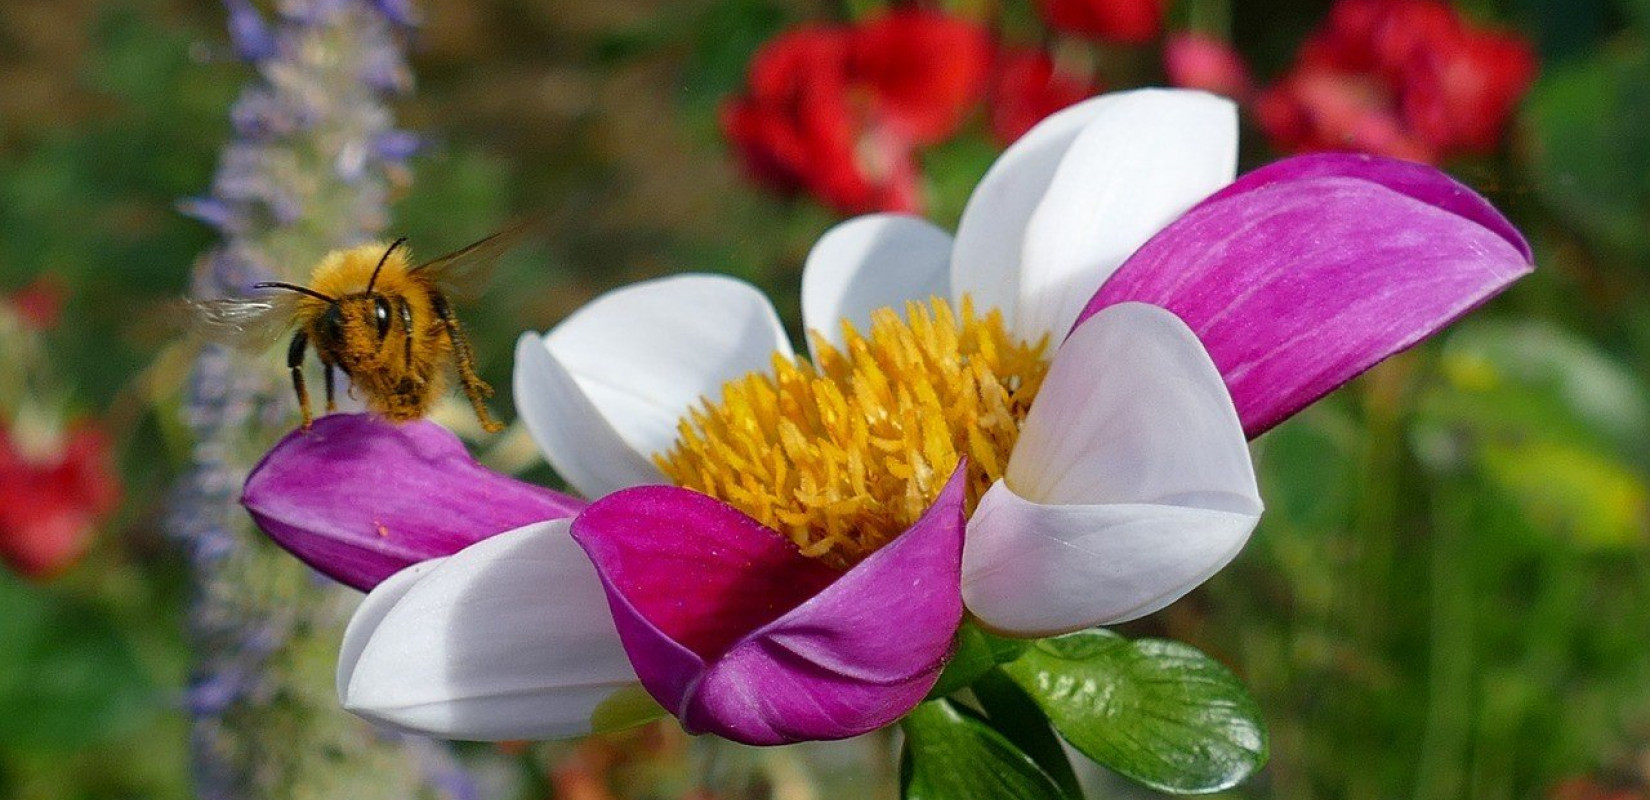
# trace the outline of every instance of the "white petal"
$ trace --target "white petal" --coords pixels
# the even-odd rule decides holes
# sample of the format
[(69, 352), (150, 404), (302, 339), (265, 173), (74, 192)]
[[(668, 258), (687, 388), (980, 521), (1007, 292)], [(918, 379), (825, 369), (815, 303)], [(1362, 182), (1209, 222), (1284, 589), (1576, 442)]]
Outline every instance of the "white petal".
[(1122, 95), (1109, 93), (1075, 104), (1043, 120), (1010, 146), (995, 161), (970, 196), (959, 223), (951, 266), (950, 284), (954, 301), (968, 293), (980, 311), (1000, 308), (1011, 328), (1018, 298), (1018, 279), (1027, 224), (1046, 192), (1059, 164), (1082, 128)]
[(568, 519), (534, 524), (483, 541), (414, 576), (404, 571), (374, 590), (349, 626), (342, 650), (350, 673), (340, 677), (342, 705), (361, 716), (399, 729), (450, 739), (497, 740), (575, 737), (592, 732), (592, 719), (604, 702), (634, 689), (638, 682), (618, 637), (601, 584), (590, 561), (568, 534)]
[(1209, 194), (1233, 181), (1237, 154), (1237, 112), (1229, 99), (1198, 91), (1150, 89), (1119, 94), (1084, 126), (1059, 164), (1025, 230), (1014, 330), (1029, 341), (1046, 332), (1059, 342), (1097, 289), (1140, 245)]
[(872, 311), (890, 307), (902, 311), (904, 302), (949, 297), (950, 234), (929, 222), (913, 216), (886, 213), (867, 215), (844, 221), (825, 233), (810, 252), (803, 271), (801, 293), (803, 321), (807, 330), (820, 332), (832, 344), (842, 344), (841, 322), (848, 319), (861, 333), (867, 330)]
[(1020, 635), (1045, 635), (1128, 620), (1163, 608), (1219, 570), (1240, 550), (1258, 519), (1262, 507), (1244, 435), (1223, 380), (1194, 334), (1172, 312), (1133, 302), (1106, 309), (1081, 325), (1061, 347), (1025, 422), (1004, 477), (982, 499), (969, 524), (964, 560), (964, 596), (971, 610), (989, 626)]
[[(579, 490), (591, 498), (631, 485), (665, 482), (649, 458), (671, 446), (677, 438), (676, 425), (687, 410), (705, 398), (719, 398), (722, 384), (756, 370), (767, 371), (774, 353), (793, 354), (776, 312), (760, 292), (742, 281), (715, 275), (685, 275), (635, 284), (598, 297), (547, 333), (542, 346), (560, 370), (547, 368), (544, 360), (524, 358), (518, 345), (517, 407), (550, 463)], [(569, 396), (581, 393), (583, 403)]]
[(648, 458), (625, 442), (566, 367), (552, 356), (539, 335), (525, 332), (517, 342), (513, 387), (516, 410), (550, 465), (577, 492), (592, 499), (628, 486), (666, 482), (664, 476)]
[(389, 577), (372, 589), (357, 608), (347, 626), (338, 658), (335, 680), (336, 690), (341, 699), (347, 694), (349, 678), (354, 672), (362, 651), (369, 640), (371, 632), (378, 628), (387, 614), (418, 583), (437, 567), (446, 562), (448, 558), (438, 558), (411, 565)]

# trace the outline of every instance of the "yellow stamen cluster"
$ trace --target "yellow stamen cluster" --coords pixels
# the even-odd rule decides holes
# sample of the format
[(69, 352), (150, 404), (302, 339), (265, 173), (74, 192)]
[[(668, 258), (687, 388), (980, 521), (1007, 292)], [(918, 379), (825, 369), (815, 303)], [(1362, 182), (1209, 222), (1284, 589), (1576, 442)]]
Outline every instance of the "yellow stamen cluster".
[(1013, 340), (997, 311), (978, 317), (966, 297), (956, 313), (945, 300), (907, 304), (904, 318), (889, 308), (874, 313), (868, 336), (843, 322), (844, 346), (839, 350), (815, 335), (816, 363), (775, 355), (772, 374), (754, 373), (724, 385), (721, 402), (706, 401), (680, 422), (678, 443), (654, 461), (675, 484), (717, 497), (789, 536), (804, 554), (843, 568), (858, 562), (916, 521), (935, 499), (963, 455), (969, 459), (969, 508), (1002, 473), (1021, 424), (1046, 372), (1047, 336), (1033, 345)]

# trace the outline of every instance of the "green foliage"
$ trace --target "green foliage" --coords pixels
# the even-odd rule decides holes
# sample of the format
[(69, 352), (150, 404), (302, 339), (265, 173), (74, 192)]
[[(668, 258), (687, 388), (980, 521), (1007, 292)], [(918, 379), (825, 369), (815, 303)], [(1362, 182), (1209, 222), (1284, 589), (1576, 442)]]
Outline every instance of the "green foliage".
[(1556, 212), (1597, 243), (1639, 257), (1650, 253), (1650, 54), (1641, 43), (1599, 49), (1582, 61), (1554, 67), (1541, 78), (1528, 98), (1524, 121), (1528, 134), (1528, 155), (1537, 190)]
[(159, 708), (157, 693), (123, 636), (108, 617), (82, 604), (54, 596), (0, 572), (0, 680), (0, 748), (71, 750), (104, 741), (132, 730)]
[(902, 794), (906, 800), (999, 800), (1006, 797), (1022, 800), (1071, 800), (1034, 760), (988, 724), (946, 699), (923, 702), (901, 722), (907, 742), (901, 769)]
[(1130, 641), (1116, 634), (1096, 629), (1040, 641), (1003, 670), (1036, 701), (1062, 736), (1082, 753), (1115, 771), (1158, 790), (1180, 794), (1217, 792), (1241, 783), (1265, 763), (1268, 747), (1258, 708), (1235, 674), (1189, 645), (1163, 640)]

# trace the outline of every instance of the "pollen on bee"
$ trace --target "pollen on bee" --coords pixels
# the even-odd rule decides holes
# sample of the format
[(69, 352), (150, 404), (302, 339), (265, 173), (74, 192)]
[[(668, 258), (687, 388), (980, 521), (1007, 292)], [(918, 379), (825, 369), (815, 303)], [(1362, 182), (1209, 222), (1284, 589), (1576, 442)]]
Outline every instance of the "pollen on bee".
[(928, 508), (963, 457), (968, 457), (969, 509), (1003, 472), (1021, 424), (1047, 370), (1047, 337), (1029, 344), (1011, 338), (998, 311), (979, 317), (966, 296), (956, 311), (943, 299), (907, 304), (903, 318), (891, 308), (875, 312), (866, 335), (844, 321), (840, 348), (814, 333), (816, 363), (775, 354), (772, 373), (754, 373), (725, 384), (720, 401), (705, 400), (679, 423), (676, 446), (653, 459), (675, 484), (717, 497), (787, 535), (802, 553), (842, 568), (853, 565), (906, 529)]

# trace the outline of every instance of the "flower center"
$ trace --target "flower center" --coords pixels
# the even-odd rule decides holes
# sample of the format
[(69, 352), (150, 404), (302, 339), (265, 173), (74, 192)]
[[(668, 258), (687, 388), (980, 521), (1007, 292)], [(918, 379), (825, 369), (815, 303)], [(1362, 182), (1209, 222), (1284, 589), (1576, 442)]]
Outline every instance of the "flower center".
[(912, 525), (933, 502), (963, 457), (968, 457), (968, 509), (1002, 473), (1025, 416), (1047, 370), (1047, 335), (1032, 345), (1011, 338), (997, 310), (981, 317), (965, 296), (957, 312), (944, 299), (907, 303), (904, 319), (891, 308), (874, 312), (868, 335), (843, 322), (844, 346), (836, 348), (814, 333), (817, 363), (775, 355), (772, 373), (754, 373), (725, 384), (721, 402), (706, 401), (678, 423), (679, 439), (672, 449), (653, 458), (675, 484), (721, 499), (791, 538), (803, 554), (842, 568), (853, 565)]

